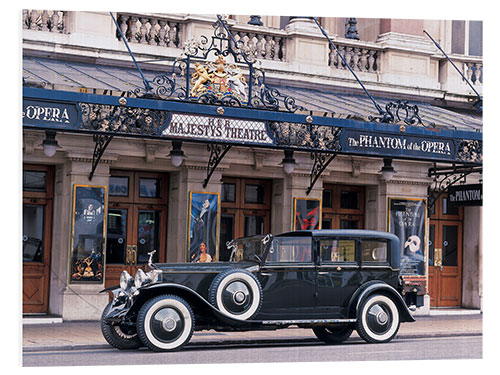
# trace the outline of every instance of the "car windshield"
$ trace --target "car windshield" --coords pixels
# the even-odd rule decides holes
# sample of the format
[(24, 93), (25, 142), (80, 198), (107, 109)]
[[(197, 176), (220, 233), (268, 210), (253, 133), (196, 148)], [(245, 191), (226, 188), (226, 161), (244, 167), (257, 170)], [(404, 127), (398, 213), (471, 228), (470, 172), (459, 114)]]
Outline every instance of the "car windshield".
[(256, 236), (248, 237), (236, 239), (227, 244), (228, 247), (231, 251), (231, 256), (230, 261), (236, 262), (243, 261), (260, 261), (265, 250), (266, 249), (266, 245), (270, 238), (270, 235), (260, 235)]

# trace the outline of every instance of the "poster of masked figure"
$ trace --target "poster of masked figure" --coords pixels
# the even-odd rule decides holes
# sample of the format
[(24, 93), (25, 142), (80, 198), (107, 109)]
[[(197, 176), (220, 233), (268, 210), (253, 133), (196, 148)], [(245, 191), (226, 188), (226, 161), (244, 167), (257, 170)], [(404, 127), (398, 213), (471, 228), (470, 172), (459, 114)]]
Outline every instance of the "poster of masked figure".
[(189, 212), (188, 247), (188, 262), (214, 262), (218, 258), (219, 208), (219, 193), (195, 192), (190, 192), (189, 199)]
[(402, 275), (425, 275), (425, 251), (427, 204), (426, 199), (407, 199), (389, 198), (388, 209), (388, 231), (396, 235), (401, 240), (401, 262), (400, 267)]
[(293, 230), (309, 230), (320, 229), (321, 215), (321, 199), (305, 198), (294, 198), (294, 209)]

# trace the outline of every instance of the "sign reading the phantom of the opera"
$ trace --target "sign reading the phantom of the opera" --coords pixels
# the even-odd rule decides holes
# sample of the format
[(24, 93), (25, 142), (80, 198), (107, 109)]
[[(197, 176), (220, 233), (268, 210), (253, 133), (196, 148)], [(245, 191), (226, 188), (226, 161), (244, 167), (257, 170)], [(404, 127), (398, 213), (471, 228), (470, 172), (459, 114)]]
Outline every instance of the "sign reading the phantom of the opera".
[(425, 275), (425, 245), (426, 199), (405, 199), (389, 198), (388, 203), (388, 231), (396, 235), (400, 240), (400, 273), (403, 275)]
[(268, 135), (266, 123), (261, 121), (249, 121), (245, 120), (192, 115), (180, 114), (172, 114), (170, 122), (167, 128), (162, 133), (163, 136), (208, 140), (262, 144), (273, 144), (273, 140)]
[(353, 152), (365, 154), (371, 154), (397, 156), (412, 156), (427, 159), (437, 159), (454, 160), (456, 156), (456, 148), (453, 140), (444, 138), (437, 139), (428, 137), (422, 137), (410, 135), (393, 135), (374, 133), (356, 130), (344, 129), (341, 135), (342, 139), (342, 150), (348, 152)]
[(482, 206), (482, 201), (483, 197), (482, 190), (482, 184), (471, 184), (469, 185), (460, 185), (450, 186), (448, 189), (448, 204), (451, 206)]
[(23, 107), (22, 116), (24, 125), (30, 125), (53, 128), (63, 128), (74, 127), (78, 124), (80, 116), (77, 107), (74, 103), (69, 103), (37, 101), (27, 99), (23, 99)]

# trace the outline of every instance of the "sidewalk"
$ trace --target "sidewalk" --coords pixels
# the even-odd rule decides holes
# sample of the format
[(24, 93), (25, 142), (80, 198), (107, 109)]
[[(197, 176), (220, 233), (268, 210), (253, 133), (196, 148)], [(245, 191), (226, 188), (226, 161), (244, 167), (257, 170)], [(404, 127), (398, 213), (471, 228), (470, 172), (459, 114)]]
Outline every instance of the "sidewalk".
[[(78, 322), (68, 322), (49, 324), (23, 324), (23, 348), (24, 352), (105, 348), (110, 347), (101, 334), (99, 322), (95, 321), (80, 321)], [(464, 314), (460, 315), (440, 315), (417, 317), (415, 323), (402, 323), (397, 338), (437, 337), (444, 336), (482, 335), (482, 314)], [(273, 331), (227, 332), (203, 331), (194, 333), (189, 345), (228, 344), (244, 344), (265, 343), (283, 341), (319, 342), (311, 329), (288, 328)], [(354, 332), (349, 340), (360, 340), (358, 333)]]

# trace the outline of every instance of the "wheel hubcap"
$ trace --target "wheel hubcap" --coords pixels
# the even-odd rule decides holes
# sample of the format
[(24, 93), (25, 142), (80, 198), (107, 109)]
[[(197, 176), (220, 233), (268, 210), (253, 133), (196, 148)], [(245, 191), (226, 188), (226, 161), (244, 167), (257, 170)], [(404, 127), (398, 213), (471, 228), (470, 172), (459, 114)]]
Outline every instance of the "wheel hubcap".
[(248, 310), (249, 307), (251, 306), (252, 298), (250, 289), (247, 284), (241, 281), (237, 280), (227, 285), (224, 290), (222, 294), (222, 300), (225, 308), (230, 312), (234, 314), (241, 314)]
[(153, 314), (151, 321), (151, 330), (157, 339), (163, 342), (170, 342), (175, 340), (181, 335), (183, 331), (184, 321), (181, 314), (175, 309), (170, 307), (166, 307), (158, 310)]
[(367, 322), (368, 326), (373, 332), (378, 334), (382, 334), (388, 331), (391, 327), (392, 319), (388, 307), (382, 304), (375, 304), (370, 307), (367, 313)]

